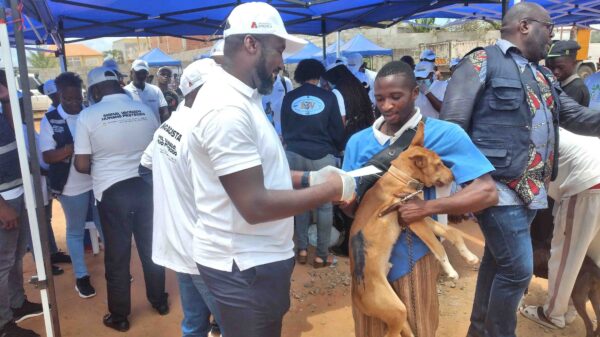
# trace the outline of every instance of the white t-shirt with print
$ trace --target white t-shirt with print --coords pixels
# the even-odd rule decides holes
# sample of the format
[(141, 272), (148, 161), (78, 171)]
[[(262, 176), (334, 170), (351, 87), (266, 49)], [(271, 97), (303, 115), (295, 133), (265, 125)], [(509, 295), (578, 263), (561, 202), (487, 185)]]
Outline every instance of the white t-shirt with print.
[(293, 257), (293, 217), (252, 225), (245, 221), (220, 182), (219, 177), (234, 173), (254, 167), (261, 166), (263, 171), (265, 188), (275, 190), (292, 190), (291, 175), (285, 152), (277, 134), (269, 122), (263, 109), (260, 94), (222, 69), (217, 69), (213, 77), (200, 90), (192, 108), (192, 113), (198, 121), (191, 131), (189, 137), (184, 138), (182, 148), (189, 150), (190, 168), (190, 175), (193, 182), (197, 217), (194, 235), (194, 260), (201, 265), (223, 271), (231, 271), (234, 261), (241, 271), (259, 265), (280, 261)]
[[(439, 118), (439, 112), (434, 108), (429, 100), (423, 93), (419, 92), (419, 94), (415, 102), (415, 106), (419, 107), (420, 110), (423, 116), (434, 118)], [(448, 83), (446, 80), (442, 81), (436, 80), (430, 86), (429, 90), (438, 100), (443, 101)]]
[[(79, 173), (74, 166), (74, 157), (71, 161), (71, 165), (66, 183), (61, 194), (68, 196), (74, 196), (82, 194), (91, 190), (92, 188), (92, 179), (90, 175)], [(55, 131), (45, 115), (40, 122), (40, 149), (42, 153), (48, 151), (57, 149), (57, 144), (53, 137)], [(65, 120), (74, 140), (76, 135), (77, 121), (80, 115), (81, 114), (72, 115), (65, 112), (60, 104), (57, 109), (60, 116)]]
[(75, 137), (75, 155), (91, 154), (91, 174), (93, 181), (94, 197), (101, 202), (103, 192), (115, 183), (139, 176), (138, 171), (141, 155), (152, 139), (153, 135), (159, 124), (153, 113), (147, 105), (133, 100), (125, 94), (115, 94), (102, 97), (101, 101), (83, 110), (80, 114), (77, 124), (77, 131)]
[(129, 93), (129, 95), (133, 100), (142, 102), (151, 108), (151, 110), (156, 116), (158, 121), (160, 121), (160, 107), (167, 107), (167, 103), (162, 92), (159, 87), (148, 83), (146, 83), (143, 90), (140, 89), (134, 86), (132, 82), (127, 85), (123, 88)]
[(278, 134), (281, 134), (281, 112), (282, 102), (286, 92), (289, 92), (293, 90), (293, 85), (290, 79), (284, 76), (283, 77), (286, 87), (284, 88), (281, 75), (277, 75), (274, 84), (272, 93), (268, 95), (263, 96), (262, 100), (263, 106), (266, 110), (267, 103), (270, 103), (271, 108), (273, 112), (273, 122)]
[(596, 72), (596, 73), (589, 75), (584, 81), (589, 91), (590, 95), (590, 101), (589, 108), (595, 110), (600, 110), (600, 72)]
[(153, 139), (144, 152), (141, 159), (141, 164), (153, 171), (153, 192), (154, 204), (159, 206), (154, 208), (153, 222), (152, 259), (155, 263), (180, 273), (199, 274), (196, 264), (193, 259), (193, 234), (196, 218), (196, 209), (191, 177), (189, 175), (189, 153), (182, 148), (181, 143), (194, 125), (191, 119), (191, 109), (180, 103), (177, 110), (155, 133)]

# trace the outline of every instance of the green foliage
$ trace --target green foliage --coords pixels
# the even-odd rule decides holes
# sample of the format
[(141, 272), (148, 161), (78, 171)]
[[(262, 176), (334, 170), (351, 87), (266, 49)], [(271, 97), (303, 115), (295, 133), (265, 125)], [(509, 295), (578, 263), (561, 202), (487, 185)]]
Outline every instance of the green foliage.
[(418, 33), (429, 32), (435, 28), (431, 26), (433, 26), (435, 22), (435, 18), (425, 18), (421, 19), (418, 19), (414, 20), (414, 24), (411, 24), (411, 28), (413, 32)]
[(122, 64), (124, 63), (124, 59), (122, 51), (115, 49), (111, 49), (113, 50), (110, 50), (103, 52), (104, 57), (110, 57), (114, 59), (117, 63)]
[(33, 68), (52, 68), (57, 67), (58, 63), (57, 59), (54, 55), (44, 52), (38, 51), (36, 52), (29, 53), (28, 57), (28, 61)]

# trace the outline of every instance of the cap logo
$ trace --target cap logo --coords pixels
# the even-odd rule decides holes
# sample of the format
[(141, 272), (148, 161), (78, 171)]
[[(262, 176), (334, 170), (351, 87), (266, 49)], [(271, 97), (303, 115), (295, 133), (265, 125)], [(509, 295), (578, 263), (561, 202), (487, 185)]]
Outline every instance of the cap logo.
[(188, 85), (190, 88), (193, 84), (191, 81), (188, 81)]
[(257, 27), (257, 26), (256, 22), (252, 22), (251, 27), (249, 28), (256, 29)]

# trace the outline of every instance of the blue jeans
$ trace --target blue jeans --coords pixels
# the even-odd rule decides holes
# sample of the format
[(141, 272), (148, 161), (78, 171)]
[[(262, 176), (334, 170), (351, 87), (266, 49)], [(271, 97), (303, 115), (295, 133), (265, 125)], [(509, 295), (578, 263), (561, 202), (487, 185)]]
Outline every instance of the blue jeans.
[(485, 239), (485, 248), (478, 276), (474, 302), (471, 317), (471, 323), (468, 333), (468, 337), (515, 337), (516, 315), (518, 304), (529, 284), (533, 271), (533, 256), (530, 232), (530, 225), (537, 211), (521, 206), (499, 206), (488, 208), (476, 216), (478, 220)]
[[(331, 203), (326, 203), (317, 208), (317, 217), (316, 221), (317, 231), (317, 246), (316, 255), (326, 261), (328, 255), (328, 251), (333, 223), (333, 207)], [(322, 158), (316, 160), (312, 160), (290, 151), (286, 151), (286, 155), (291, 169), (301, 171), (316, 171), (327, 166), (336, 166), (336, 158), (330, 154)], [(306, 250), (308, 246), (308, 229), (311, 223), (311, 212), (309, 211), (295, 216), (295, 233), (298, 250)]]
[(181, 303), (184, 317), (181, 324), (183, 337), (203, 337), (207, 336), (210, 329), (210, 315), (213, 314), (218, 325), (220, 322), (220, 318), (214, 297), (207, 288), (202, 278), (199, 274), (194, 275), (176, 272), (180, 293)]
[(76, 278), (81, 278), (89, 275), (85, 262), (84, 251), (84, 239), (86, 219), (90, 208), (93, 210), (93, 218), (97, 229), (101, 232), (100, 222), (97, 210), (94, 204), (94, 198), (91, 190), (81, 194), (73, 196), (61, 195), (58, 197), (64, 212), (66, 220), (66, 241), (69, 253), (71, 257), (73, 269)]

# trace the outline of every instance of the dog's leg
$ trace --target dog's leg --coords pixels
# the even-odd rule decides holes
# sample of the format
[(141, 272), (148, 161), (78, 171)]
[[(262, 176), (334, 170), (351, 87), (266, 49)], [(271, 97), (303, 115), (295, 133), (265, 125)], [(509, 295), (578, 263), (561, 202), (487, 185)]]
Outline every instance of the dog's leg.
[[(594, 279), (589, 296), (596, 318), (597, 322), (600, 318), (600, 282)], [(594, 334), (596, 337), (600, 337), (600, 322), (598, 322)]]
[(572, 300), (575, 307), (578, 313), (583, 319), (586, 330), (586, 337), (594, 337), (594, 331), (592, 322), (586, 310), (586, 303), (588, 299), (591, 289), (591, 283), (592, 281), (589, 274), (579, 274), (575, 283), (574, 290), (571, 295)]
[[(396, 294), (384, 275), (371, 275), (371, 278), (367, 279), (365, 284), (354, 287), (353, 300), (353, 304), (364, 314), (379, 319), (385, 323), (387, 327), (387, 331), (384, 337), (414, 337), (407, 322), (407, 310), (405, 305)], [(408, 330), (405, 329), (408, 325)]]
[(438, 222), (428, 217), (425, 220), (427, 224), (436, 235), (443, 237), (449, 240), (457, 249), (459, 253), (465, 260), (468, 264), (473, 265), (479, 263), (479, 258), (468, 249), (465, 244), (461, 232), (454, 228), (449, 226), (444, 226)]
[(410, 228), (428, 247), (433, 253), (436, 258), (440, 263), (445, 274), (450, 278), (455, 280), (459, 278), (459, 275), (450, 263), (445, 250), (443, 246), (434, 233), (427, 225), (424, 220), (423, 220), (410, 224)]

